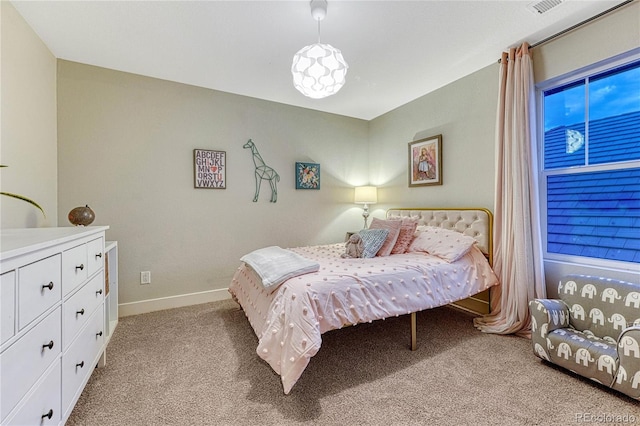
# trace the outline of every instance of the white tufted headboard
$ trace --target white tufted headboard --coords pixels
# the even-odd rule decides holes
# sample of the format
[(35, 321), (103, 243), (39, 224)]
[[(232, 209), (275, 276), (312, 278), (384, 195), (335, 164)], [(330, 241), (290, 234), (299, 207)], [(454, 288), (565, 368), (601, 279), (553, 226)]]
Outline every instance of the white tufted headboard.
[(392, 208), (387, 211), (386, 218), (395, 218), (410, 217), (419, 219), (418, 225), (428, 225), (453, 230), (470, 236), (477, 240), (477, 245), (488, 258), (491, 265), (492, 259), (493, 245), (492, 241), (493, 231), (493, 218), (492, 214), (489, 210), (482, 208), (454, 208), (450, 209), (440, 208)]

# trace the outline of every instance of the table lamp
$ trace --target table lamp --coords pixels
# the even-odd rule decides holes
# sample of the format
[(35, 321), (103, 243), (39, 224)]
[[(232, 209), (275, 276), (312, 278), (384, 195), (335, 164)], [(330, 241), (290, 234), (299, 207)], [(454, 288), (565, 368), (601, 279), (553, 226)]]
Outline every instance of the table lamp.
[(367, 227), (367, 223), (369, 214), (369, 204), (373, 204), (377, 203), (377, 188), (374, 186), (363, 186), (355, 188), (354, 201), (357, 204), (363, 204), (363, 213), (362, 213), (364, 220), (364, 229), (368, 228)]

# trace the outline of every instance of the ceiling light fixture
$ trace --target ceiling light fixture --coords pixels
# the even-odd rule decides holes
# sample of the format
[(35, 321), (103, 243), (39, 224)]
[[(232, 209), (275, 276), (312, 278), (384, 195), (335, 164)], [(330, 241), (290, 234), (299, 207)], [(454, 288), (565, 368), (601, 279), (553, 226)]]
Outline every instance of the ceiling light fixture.
[(327, 6), (327, 0), (312, 0), (310, 4), (312, 17), (318, 22), (318, 42), (304, 47), (294, 55), (293, 62), (291, 69), (295, 88), (307, 97), (318, 99), (332, 95), (338, 92), (344, 84), (348, 66), (340, 50), (328, 44), (320, 44), (320, 21), (326, 16)]

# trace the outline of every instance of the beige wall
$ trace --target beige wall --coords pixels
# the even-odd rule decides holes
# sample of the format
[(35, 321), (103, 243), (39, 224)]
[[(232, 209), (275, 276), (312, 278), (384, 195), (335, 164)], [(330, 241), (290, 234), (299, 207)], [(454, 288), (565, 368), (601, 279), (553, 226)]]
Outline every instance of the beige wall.
[[(497, 96), (497, 65), (492, 65), (368, 122), (59, 60), (56, 76), (55, 60), (7, 2), (2, 3), (2, 160), (21, 171), (15, 178), (3, 170), (2, 187), (31, 196), (44, 204), (51, 225), (67, 226), (66, 215), (71, 208), (88, 203), (96, 212), (96, 224), (111, 225), (107, 238), (120, 241), (120, 303), (226, 288), (240, 256), (253, 248), (274, 244), (285, 246), (341, 241), (346, 231), (361, 227), (360, 211), (352, 202), (352, 186), (369, 183), (380, 185), (380, 203), (372, 207), (372, 215), (381, 217), (389, 206), (479, 206), (493, 209), (494, 152), (493, 130)], [(534, 56), (537, 80), (550, 78), (638, 46), (638, 3), (536, 49)], [(443, 134), (444, 186), (413, 188), (407, 186), (407, 143), (433, 134)], [(225, 150), (228, 157), (227, 190), (193, 189), (193, 148)], [(250, 153), (240, 146), (252, 137), (266, 161), (281, 174), (277, 204), (267, 202), (268, 190), (264, 186), (259, 203), (251, 202), (254, 188)], [(322, 190), (316, 191), (294, 190), (293, 169), (295, 160), (322, 163)], [(46, 226), (27, 205), (9, 208), (3, 199), (2, 226)], [(139, 285), (139, 271), (152, 271), (152, 285)], [(58, 83), (58, 145), (56, 153), (56, 77)]]
[[(267, 245), (294, 246), (342, 241), (347, 230), (359, 229), (361, 217), (357, 206), (353, 204), (353, 185), (367, 183), (368, 122), (180, 84), (59, 60), (58, 73), (58, 99), (59, 209), (60, 225), (66, 225), (66, 213), (74, 207), (87, 204), (96, 212), (96, 224), (111, 226), (106, 238), (118, 241), (120, 258), (120, 303), (227, 288), (242, 254)], [(193, 148), (221, 150), (227, 153), (227, 190), (193, 189)], [(267, 182), (263, 183), (259, 201), (254, 204), (254, 167), (250, 151), (241, 147), (250, 138), (254, 140), (265, 162), (280, 174), (277, 203), (269, 203), (270, 192)], [(297, 160), (321, 163), (321, 186), (319, 190), (295, 190), (294, 165)], [(151, 271), (152, 285), (140, 285), (140, 271)]]
[(574, 71), (631, 50), (640, 47), (640, 2), (634, 2), (571, 32), (538, 47), (533, 50), (534, 66), (534, 75), (536, 82), (542, 82)]
[(0, 189), (4, 192), (16, 193), (35, 200), (45, 210), (46, 218), (36, 208), (25, 202), (4, 196), (0, 196), (0, 228), (17, 228), (43, 226), (55, 226), (57, 222), (57, 198), (56, 59), (9, 2), (3, 0), (0, 4), (1, 33), (1, 79), (0, 94), (1, 102), (0, 163), (9, 167), (0, 170)]
[[(485, 68), (377, 118), (370, 122), (370, 138), (369, 142), (370, 172), (372, 183), (381, 186), (380, 197), (385, 205), (392, 206), (423, 207), (483, 207), (493, 210), (495, 165), (494, 154), (494, 126), (497, 101), (497, 64)], [(443, 186), (408, 187), (408, 142), (438, 134), (442, 134)]]

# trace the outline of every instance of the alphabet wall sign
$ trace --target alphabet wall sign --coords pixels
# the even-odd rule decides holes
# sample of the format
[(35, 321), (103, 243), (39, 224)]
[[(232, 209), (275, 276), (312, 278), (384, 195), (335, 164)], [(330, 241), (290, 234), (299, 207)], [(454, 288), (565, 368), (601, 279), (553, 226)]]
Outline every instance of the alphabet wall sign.
[(194, 149), (194, 188), (219, 189), (226, 189), (226, 151), (221, 151), (198, 149)]

